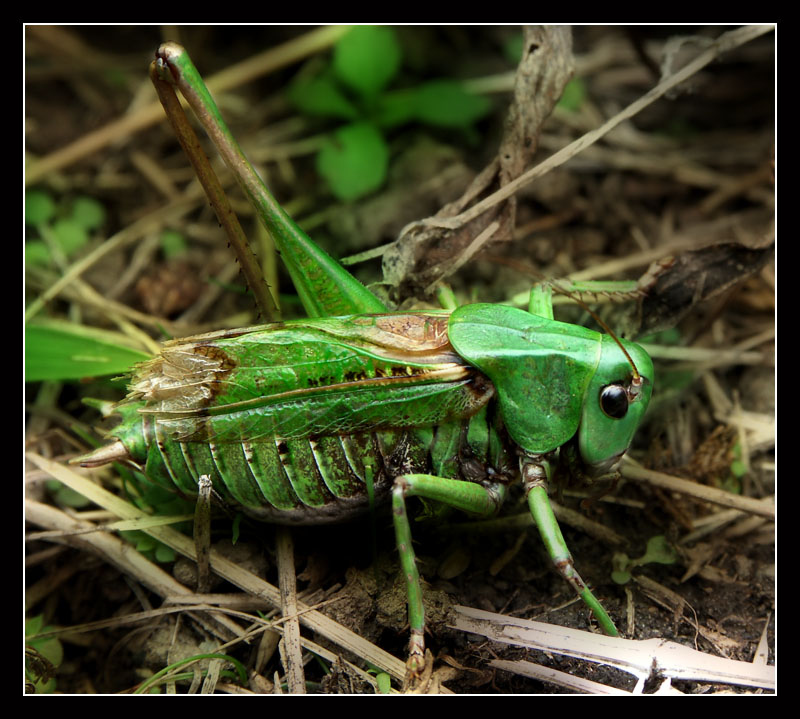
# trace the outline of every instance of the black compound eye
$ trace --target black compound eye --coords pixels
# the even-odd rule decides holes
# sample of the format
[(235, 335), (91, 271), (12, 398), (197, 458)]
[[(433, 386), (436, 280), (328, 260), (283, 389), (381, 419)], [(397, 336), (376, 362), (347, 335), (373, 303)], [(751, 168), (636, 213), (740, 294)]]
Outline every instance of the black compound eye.
[(629, 405), (628, 393), (624, 385), (620, 384), (612, 384), (606, 386), (601, 390), (600, 399), (600, 406), (605, 415), (614, 419), (623, 419), (627, 413)]

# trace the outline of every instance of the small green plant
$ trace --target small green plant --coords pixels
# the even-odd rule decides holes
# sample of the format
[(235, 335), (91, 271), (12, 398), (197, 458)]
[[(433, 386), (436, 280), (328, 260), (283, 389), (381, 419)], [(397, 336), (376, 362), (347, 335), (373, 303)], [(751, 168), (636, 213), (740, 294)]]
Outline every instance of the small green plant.
[(647, 547), (644, 555), (637, 559), (630, 559), (626, 553), (614, 553), (612, 560), (613, 569), (612, 574), (612, 579), (619, 584), (626, 584), (632, 577), (631, 571), (635, 568), (649, 563), (674, 564), (679, 556), (663, 535), (657, 535), (648, 540)]
[(183, 255), (187, 250), (188, 244), (183, 234), (175, 230), (168, 229), (163, 231), (160, 236), (160, 242), (161, 248), (164, 258), (168, 260)]
[[(181, 497), (170, 491), (146, 481), (142, 475), (137, 472), (126, 472), (126, 488), (130, 487), (128, 494), (129, 500), (141, 509), (161, 516), (168, 515), (177, 516), (194, 514), (195, 503)], [(152, 561), (164, 564), (175, 561), (177, 556), (175, 551), (147, 533), (139, 530), (122, 530), (119, 535), (134, 546), (136, 550)], [(191, 521), (174, 524), (173, 528), (186, 534), (191, 534)]]
[(377, 683), (377, 689), (379, 694), (389, 694), (391, 691), (391, 678), (389, 674), (370, 664), (369, 663), (367, 673), (374, 675)]
[(79, 493), (63, 484), (57, 480), (50, 480), (46, 482), (47, 489), (52, 493), (54, 502), (59, 506), (66, 507), (73, 509), (81, 509), (90, 505), (91, 501)]
[(135, 549), (140, 553), (152, 561), (159, 563), (166, 564), (174, 562), (177, 556), (174, 550), (144, 532), (136, 530), (124, 530), (119, 533), (124, 539), (134, 545)]
[(487, 98), (468, 93), (458, 81), (444, 79), (428, 81), (414, 87), (394, 90), (387, 89), (402, 66), (402, 48), (392, 27), (359, 26), (346, 33), (336, 44), (331, 63), (312, 77), (300, 75), (290, 88), (289, 97), (298, 109), (306, 115), (338, 118), (348, 122), (335, 130), (317, 156), (317, 170), (327, 180), (334, 195), (342, 201), (356, 200), (379, 188), (386, 179), (390, 154), (384, 131), (412, 121), (436, 127), (467, 130), (491, 109)]
[(558, 103), (558, 107), (562, 108), (570, 112), (577, 112), (585, 100), (586, 94), (586, 86), (584, 81), (580, 78), (574, 78), (568, 82), (563, 91)]
[[(113, 375), (126, 370), (132, 363), (146, 359), (148, 355), (136, 349), (131, 341), (117, 333), (85, 327), (65, 320), (38, 317), (35, 321), (25, 324), (25, 381), (80, 379), (92, 376)], [(92, 233), (105, 223), (105, 208), (93, 198), (80, 196), (64, 201), (56, 201), (46, 190), (32, 189), (25, 193), (25, 220), (28, 234), (25, 246), (26, 268), (42, 270), (57, 267), (63, 271), (67, 264), (89, 241)]]
[(26, 192), (25, 201), (25, 222), (34, 232), (25, 244), (25, 263), (32, 265), (49, 265), (59, 258), (70, 258), (89, 242), (91, 232), (99, 228), (105, 221), (105, 209), (98, 201), (90, 197), (79, 196), (65, 203), (57, 203), (46, 190), (33, 189)]
[(54, 692), (56, 687), (55, 671), (63, 661), (63, 648), (59, 640), (55, 638), (36, 638), (40, 635), (52, 631), (54, 627), (44, 626), (44, 618), (41, 614), (26, 620), (25, 632), (26, 642), (25, 674), (26, 682), (26, 692), (41, 694)]
[(732, 452), (732, 459), (730, 467), (730, 474), (726, 482), (723, 483), (723, 488), (735, 494), (741, 494), (741, 481), (748, 471), (748, 467), (746, 461), (744, 460), (742, 446), (740, 442), (736, 442), (733, 447)]

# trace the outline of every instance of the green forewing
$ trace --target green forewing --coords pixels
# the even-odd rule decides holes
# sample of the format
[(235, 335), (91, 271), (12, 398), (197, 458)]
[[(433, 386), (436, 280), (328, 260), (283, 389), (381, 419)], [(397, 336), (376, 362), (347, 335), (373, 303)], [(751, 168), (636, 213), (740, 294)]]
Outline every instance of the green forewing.
[(160, 356), (138, 367), (131, 386), (131, 398), (148, 401), (142, 412), (155, 420), (159, 435), (183, 442), (253, 442), (270, 437), (293, 438), (356, 433), (384, 429), (434, 425), (473, 414), (491, 398), (491, 392), (476, 392), (471, 384), (476, 372), (463, 363), (448, 344), (446, 313), (410, 313), (307, 320), (211, 334), (166, 344)]
[(587, 388), (600, 359), (601, 335), (588, 329), (548, 319), (514, 308), (500, 305), (474, 304), (456, 309), (451, 316), (449, 326), (450, 341), (459, 355), (487, 375), (496, 388), (500, 409), (509, 435), (526, 451), (537, 453), (548, 452), (562, 445), (577, 432)]

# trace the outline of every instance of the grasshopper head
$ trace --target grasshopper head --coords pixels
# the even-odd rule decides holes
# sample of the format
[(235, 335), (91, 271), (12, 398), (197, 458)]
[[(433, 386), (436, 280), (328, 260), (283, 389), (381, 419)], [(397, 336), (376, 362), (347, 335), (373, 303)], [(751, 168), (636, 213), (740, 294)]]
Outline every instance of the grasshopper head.
[(577, 436), (577, 454), (585, 467), (585, 473), (594, 478), (613, 471), (627, 448), (646, 410), (652, 390), (653, 363), (642, 347), (624, 341), (625, 353), (613, 337), (506, 306), (477, 304), (460, 307), (452, 313), (448, 328), (449, 339), (458, 354), (488, 377), (496, 389), (500, 411), (509, 434), (515, 443), (528, 454), (545, 454), (565, 445)]
[(590, 477), (597, 478), (614, 473), (630, 443), (646, 411), (651, 396), (653, 384), (653, 363), (645, 351), (635, 343), (623, 342), (631, 361), (622, 352), (614, 338), (603, 336), (600, 360), (586, 393), (578, 435), (579, 454)]

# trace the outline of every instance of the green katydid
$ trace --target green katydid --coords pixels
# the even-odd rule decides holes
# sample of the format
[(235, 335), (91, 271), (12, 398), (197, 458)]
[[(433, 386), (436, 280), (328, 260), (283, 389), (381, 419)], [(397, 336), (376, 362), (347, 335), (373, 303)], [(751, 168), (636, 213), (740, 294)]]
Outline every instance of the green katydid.
[(595, 614), (605, 633), (617, 635), (613, 622), (576, 571), (547, 498), (548, 468), (559, 452), (589, 477), (613, 478), (649, 403), (654, 366), (640, 346), (554, 319), (545, 293), (535, 293), (530, 312), (500, 305), (472, 304), (451, 311), (391, 312), (302, 232), (275, 200), (244, 157), (183, 48), (167, 42), (157, 53), (156, 74), (180, 88), (260, 215), (288, 267), (310, 319), (217, 332), (165, 343), (161, 355), (136, 367), (112, 443), (76, 461), (87, 467), (123, 460), (141, 468), (151, 481), (196, 496), (199, 477), (209, 475), (219, 496), (257, 518), (284, 525), (342, 520), (369, 507), (369, 497), (391, 500), (400, 560), (407, 584), (410, 638), (408, 668), (412, 676), (424, 668), (424, 611), (405, 501), (411, 495), (437, 501), (475, 515), (488, 516), (499, 510), (511, 482), (521, 477), (531, 511), (555, 566)]

